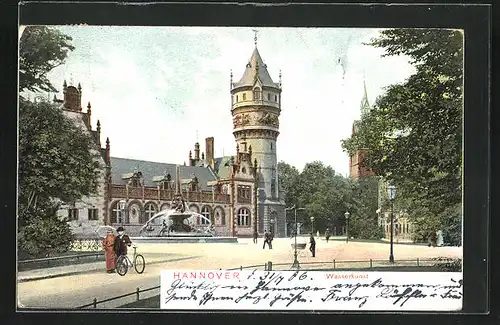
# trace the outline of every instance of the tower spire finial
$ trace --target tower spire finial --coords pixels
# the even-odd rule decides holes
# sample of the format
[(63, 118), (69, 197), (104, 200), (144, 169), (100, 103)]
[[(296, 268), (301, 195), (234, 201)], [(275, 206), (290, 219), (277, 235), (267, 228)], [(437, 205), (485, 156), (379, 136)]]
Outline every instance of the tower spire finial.
[(252, 29), (252, 30), (254, 33), (254, 41), (256, 48), (257, 46), (257, 42), (258, 38), (257, 37), (258, 30), (256, 29)]

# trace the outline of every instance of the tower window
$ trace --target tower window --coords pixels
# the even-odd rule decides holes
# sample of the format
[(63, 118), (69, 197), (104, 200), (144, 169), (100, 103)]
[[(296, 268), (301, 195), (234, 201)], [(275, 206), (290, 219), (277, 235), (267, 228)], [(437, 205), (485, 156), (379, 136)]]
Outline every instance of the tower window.
[(258, 89), (254, 89), (253, 94), (253, 96), (254, 100), (261, 100), (261, 93), (260, 89), (256, 88)]
[(269, 92), (267, 95), (267, 100), (270, 101), (270, 96), (271, 96)]
[(243, 101), (247, 100), (246, 99), (246, 93), (243, 93), (242, 97), (243, 95)]
[(238, 102), (238, 95), (236, 95), (236, 102)]
[(273, 150), (273, 143), (271, 143), (270, 146), (271, 150)]
[(277, 102), (277, 95), (274, 95), (274, 101)]

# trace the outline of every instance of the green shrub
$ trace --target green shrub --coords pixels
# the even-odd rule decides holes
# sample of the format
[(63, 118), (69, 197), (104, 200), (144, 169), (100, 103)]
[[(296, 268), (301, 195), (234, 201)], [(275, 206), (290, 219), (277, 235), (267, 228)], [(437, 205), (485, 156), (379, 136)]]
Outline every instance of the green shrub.
[(35, 258), (46, 257), (55, 252), (59, 253), (68, 251), (74, 238), (70, 227), (66, 220), (58, 218), (55, 214), (48, 217), (41, 217), (37, 216), (32, 218), (28, 224), (20, 228), (18, 236), (18, 256), (20, 259), (25, 258)]

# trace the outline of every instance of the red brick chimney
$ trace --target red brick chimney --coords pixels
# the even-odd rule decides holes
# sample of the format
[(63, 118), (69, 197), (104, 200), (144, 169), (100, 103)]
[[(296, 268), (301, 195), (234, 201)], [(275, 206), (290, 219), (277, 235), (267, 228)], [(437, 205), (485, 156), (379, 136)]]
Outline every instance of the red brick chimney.
[(213, 170), (215, 162), (214, 159), (214, 137), (208, 137), (207, 139), (206, 137), (206, 142), (205, 149), (206, 153), (205, 155), (207, 163), (212, 167)]

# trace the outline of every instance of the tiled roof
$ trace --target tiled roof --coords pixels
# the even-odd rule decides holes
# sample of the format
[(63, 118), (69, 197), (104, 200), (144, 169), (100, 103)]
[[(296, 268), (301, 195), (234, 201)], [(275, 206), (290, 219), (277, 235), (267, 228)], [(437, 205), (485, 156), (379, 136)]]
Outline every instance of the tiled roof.
[(229, 177), (230, 167), (230, 163), (232, 156), (225, 156), (223, 157), (215, 158), (214, 169), (215, 173), (218, 175), (219, 179), (225, 179)]
[(239, 82), (232, 83), (234, 88), (245, 86), (253, 86), (258, 72), (258, 77), (263, 86), (279, 88), (279, 84), (273, 82), (273, 81), (267, 70), (267, 68), (263, 61), (257, 48), (255, 48), (249, 61), (242, 77)]
[[(122, 177), (125, 174), (133, 173), (135, 169), (142, 173), (145, 186), (154, 186), (158, 185), (152, 180), (157, 176), (161, 176), (169, 172), (173, 180), (175, 180), (176, 170), (176, 164), (164, 163), (139, 160), (125, 158), (111, 157), (111, 164), (112, 184), (125, 184), (127, 180), (123, 180)], [(211, 187), (207, 186), (207, 182), (216, 180), (213, 174), (208, 167), (200, 167), (184, 166), (180, 165), (180, 179), (189, 179), (194, 174), (198, 179), (201, 189), (206, 190), (211, 190)]]

